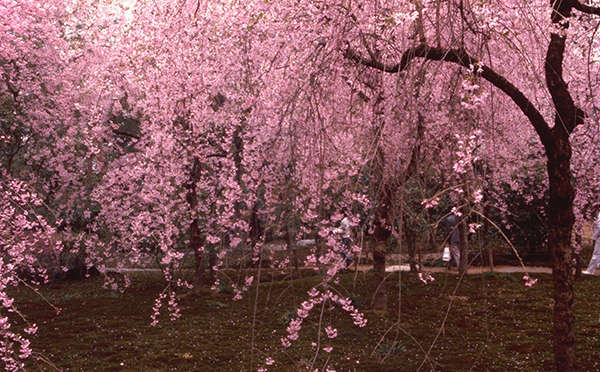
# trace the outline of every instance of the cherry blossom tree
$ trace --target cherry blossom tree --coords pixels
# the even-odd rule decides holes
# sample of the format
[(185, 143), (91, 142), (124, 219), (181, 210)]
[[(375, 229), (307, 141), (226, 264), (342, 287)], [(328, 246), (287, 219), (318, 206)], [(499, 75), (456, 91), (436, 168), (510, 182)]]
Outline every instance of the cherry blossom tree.
[[(346, 51), (346, 58), (386, 73), (402, 73), (417, 58), (452, 63), (471, 70), (473, 74), (488, 82), (508, 96), (526, 117), (537, 134), (546, 154), (549, 189), (549, 202), (547, 208), (547, 216), (549, 220), (549, 248), (552, 253), (555, 294), (553, 337), (557, 368), (561, 370), (575, 370), (575, 363), (572, 303), (573, 299), (573, 282), (571, 233), (574, 221), (573, 204), (575, 193), (571, 180), (571, 163), (572, 151), (570, 137), (577, 126), (584, 124), (587, 116), (574, 100), (572, 93), (578, 93), (578, 88), (569, 88), (564, 75), (564, 59), (574, 56), (567, 51), (567, 41), (571, 35), (575, 45), (571, 53), (576, 55), (579, 50), (577, 43), (581, 37), (589, 37), (588, 33), (570, 32), (569, 24), (577, 11), (582, 16), (598, 14), (598, 9), (575, 1), (551, 1), (550, 4), (530, 4), (547, 11), (537, 13), (531, 12), (529, 7), (517, 2), (508, 7), (498, 4), (447, 4), (448, 18), (444, 19), (448, 29), (443, 32), (439, 10), (442, 5), (438, 3), (431, 11), (437, 19), (430, 24), (429, 35), (403, 47), (392, 41), (388, 57), (372, 54), (370, 46), (360, 47), (369, 53), (359, 52), (359, 46), (349, 46)], [(495, 53), (494, 48), (500, 47), (500, 41), (494, 40), (494, 33), (507, 28), (503, 16), (510, 14), (511, 18), (527, 17), (543, 22), (536, 16), (541, 13), (548, 17), (544, 30), (550, 34), (544, 58), (535, 58), (541, 51), (536, 42), (531, 53), (520, 47), (510, 48), (522, 53), (532, 65), (532, 80), (545, 85), (550, 97), (543, 97), (542, 107), (544, 111), (540, 112), (526, 95), (534, 93), (515, 86), (510, 80), (510, 75), (505, 76), (493, 67), (494, 63), (484, 62), (483, 58), (493, 60), (494, 56), (505, 53)], [(423, 6), (416, 5), (413, 15), (423, 24), (425, 19)], [(388, 64), (387, 60), (397, 54), (400, 62)], [(571, 85), (577, 85), (577, 67), (572, 66), (575, 78)], [(535, 37), (535, 30), (526, 29)]]

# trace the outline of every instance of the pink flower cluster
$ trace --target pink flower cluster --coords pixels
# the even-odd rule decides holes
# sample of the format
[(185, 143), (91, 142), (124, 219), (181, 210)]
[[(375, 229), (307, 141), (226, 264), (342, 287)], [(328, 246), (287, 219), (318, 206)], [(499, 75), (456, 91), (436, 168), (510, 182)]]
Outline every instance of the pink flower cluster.
[[(299, 337), (299, 331), (301, 330), (303, 321), (310, 315), (310, 311), (314, 309), (316, 304), (323, 304), (323, 306), (329, 301), (333, 304), (339, 304), (343, 310), (347, 312), (353, 320), (355, 325), (362, 327), (366, 326), (367, 320), (361, 312), (353, 306), (350, 299), (341, 297), (328, 290), (322, 293), (314, 287), (308, 291), (309, 299), (303, 302), (297, 310), (298, 317), (291, 320), (286, 330), (288, 335), (281, 338), (282, 345), (287, 348), (291, 346), (291, 341), (296, 341)], [(325, 327), (325, 332), (328, 338), (332, 339), (338, 336), (338, 330), (330, 325), (329, 325)]]
[(419, 280), (420, 280), (425, 284), (429, 284), (427, 283), (431, 282), (435, 281), (435, 278), (428, 273), (419, 272), (418, 275)]
[(241, 300), (243, 297), (243, 293), (247, 291), (251, 285), (254, 279), (254, 276), (249, 276), (245, 278), (245, 281), (241, 288), (236, 284), (232, 285), (234, 293), (234, 295), (233, 300), (236, 301)]
[(423, 208), (429, 209), (435, 207), (439, 202), (439, 197), (434, 197), (429, 199), (425, 199), (420, 203), (425, 207)]
[[(8, 294), (9, 287), (18, 285), (26, 281), (33, 285), (37, 285), (48, 280), (48, 274), (45, 268), (55, 264), (57, 271), (60, 267), (56, 260), (62, 248), (62, 244), (56, 236), (56, 232), (35, 209), (43, 206), (42, 201), (24, 182), (15, 180), (8, 175), (0, 172), (0, 203), (0, 245), (3, 249), (3, 254), (0, 258), (0, 305), (4, 312), (16, 314), (28, 325), (23, 330), (24, 334), (33, 335), (39, 330), (36, 324), (30, 324), (21, 312), (16, 308), (14, 299)], [(11, 323), (8, 317), (2, 316), (0, 320), (0, 359), (5, 370), (20, 370), (24, 368), (23, 360), (29, 357), (32, 351), (29, 340), (11, 329)], [(18, 273), (26, 273), (27, 279), (20, 277)]]
[(531, 287), (537, 283), (538, 281), (538, 279), (534, 279), (527, 275), (524, 275), (522, 279), (525, 281), (525, 286), (530, 287)]

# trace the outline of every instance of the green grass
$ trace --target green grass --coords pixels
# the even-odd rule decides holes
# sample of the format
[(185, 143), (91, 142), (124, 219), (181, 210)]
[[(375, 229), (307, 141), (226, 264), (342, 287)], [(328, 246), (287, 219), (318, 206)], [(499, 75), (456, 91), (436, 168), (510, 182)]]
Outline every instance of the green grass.
[[(322, 346), (334, 346), (331, 355), (320, 350), (314, 368), (322, 368), (329, 356), (329, 365), (340, 371), (414, 371), (422, 364), (427, 350), (432, 349), (422, 370), (456, 371), (469, 370), (505, 371), (510, 370), (529, 371), (554, 370), (551, 341), (552, 283), (550, 275), (535, 275), (541, 281), (531, 289), (523, 286), (520, 274), (487, 274), (465, 278), (460, 284), (456, 275), (436, 274), (436, 282), (423, 285), (414, 274), (401, 273), (401, 284), (396, 273), (387, 282), (390, 307), (384, 315), (366, 311), (373, 291), (371, 273), (360, 274), (353, 284), (353, 274), (346, 274), (336, 288), (367, 312), (368, 324), (362, 329), (355, 327), (347, 314), (338, 307), (324, 310), (323, 321), (338, 328), (338, 338), (331, 340), (321, 338)], [(37, 296), (21, 288), (16, 292), (18, 307), (32, 320), (38, 323), (39, 333), (31, 339), (34, 350), (63, 370), (187, 370), (207, 371), (250, 370), (250, 346), (255, 290), (254, 285), (241, 301), (233, 302), (231, 294), (206, 291), (179, 292), (182, 318), (173, 322), (164, 317), (158, 327), (150, 327), (150, 315), (154, 300), (163, 287), (158, 275), (143, 274), (134, 278), (132, 287), (122, 294), (104, 290), (100, 279), (77, 282), (63, 282), (42, 291), (53, 303), (63, 309), (59, 316)], [(315, 309), (304, 323), (299, 339), (288, 349), (283, 349), (279, 340), (299, 304), (306, 299), (306, 291), (320, 279), (317, 275), (289, 281), (261, 283), (256, 317), (254, 370), (261, 366), (268, 355), (276, 360), (270, 371), (294, 371), (310, 365), (315, 352), (310, 343), (315, 341), (319, 316)], [(585, 277), (576, 283), (575, 309), (578, 359), (581, 370), (600, 370), (600, 297), (598, 293), (600, 282), (597, 278)], [(32, 359), (27, 363), (30, 370), (50, 370), (48, 364)], [(15, 328), (22, 326), (15, 319)]]

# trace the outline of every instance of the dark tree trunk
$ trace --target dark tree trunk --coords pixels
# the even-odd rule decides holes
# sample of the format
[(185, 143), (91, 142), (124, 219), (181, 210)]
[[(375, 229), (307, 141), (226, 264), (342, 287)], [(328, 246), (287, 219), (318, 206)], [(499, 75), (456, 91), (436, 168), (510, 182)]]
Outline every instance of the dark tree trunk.
[(203, 241), (198, 225), (198, 220), (194, 219), (190, 225), (190, 248), (194, 251), (195, 265), (195, 273), (194, 280), (196, 284), (205, 284), (204, 272), (203, 259), (204, 254), (203, 249)]
[(214, 268), (216, 264), (216, 251), (214, 245), (210, 244), (208, 248), (209, 268), (209, 275), (210, 283), (214, 283), (216, 279), (216, 272)]
[(261, 197), (259, 194), (257, 202), (255, 202), (251, 210), (249, 222), (250, 229), (249, 234), (250, 242), (252, 250), (260, 240), (263, 239), (264, 231), (263, 225), (259, 216), (259, 202), (261, 202), (262, 195)]
[[(197, 217), (192, 220), (189, 227), (190, 235), (190, 242), (189, 247), (194, 252), (195, 262), (195, 274), (194, 278), (196, 285), (204, 284), (205, 280), (204, 276), (203, 257), (203, 249), (204, 241), (199, 226), (199, 221)], [(186, 197), (190, 211), (193, 215), (197, 212), (198, 202), (196, 187), (200, 177), (200, 162), (198, 158), (194, 157), (191, 171), (189, 181), (187, 185), (187, 193)]]
[(574, 281), (574, 274), (572, 268), (572, 254), (571, 235), (574, 222), (573, 203), (575, 192), (571, 182), (570, 160), (571, 154), (571, 147), (567, 137), (557, 135), (553, 152), (548, 152), (548, 161), (547, 166), (549, 178), (550, 194), (547, 212), (549, 225), (549, 246), (552, 256), (554, 293), (553, 336), (553, 347), (557, 369), (561, 371), (576, 371), (575, 360), (575, 348), (574, 319), (572, 308), (574, 297), (573, 285)]
[(464, 217), (459, 221), (458, 226), (457, 226), (459, 234), (459, 244), (460, 260), (458, 270), (460, 277), (466, 273), (468, 267), (469, 257), (468, 233), (467, 229), (466, 216), (462, 216)]
[(575, 238), (576, 244), (581, 249), (577, 251), (574, 250), (573, 254), (574, 254), (573, 260), (574, 268), (574, 274), (575, 276), (574, 281), (576, 281), (580, 278), (581, 274), (582, 266), (581, 268), (582, 262), (581, 252), (582, 244), (582, 237), (581, 233), (577, 230)]
[[(401, 178), (402, 191), (408, 180), (417, 174), (421, 150), (421, 146), (424, 135), (424, 119), (420, 111), (418, 114), (415, 143), (412, 148), (410, 161)], [(416, 232), (410, 228), (408, 221), (409, 217), (408, 215), (403, 214), (403, 194), (401, 194), (400, 201), (401, 216), (403, 217), (403, 223), (409, 256), (410, 272), (416, 272), (418, 271), (416, 263)]]
[[(379, 183), (378, 198), (378, 204), (375, 215), (375, 227), (373, 237), (374, 238), (372, 251), (373, 255), (373, 263), (375, 286), (373, 302), (373, 309), (377, 311), (384, 311), (387, 307), (387, 292), (385, 286), (385, 271), (387, 250), (387, 246), (391, 233), (385, 224), (388, 219), (388, 206), (391, 205), (390, 200), (390, 194), (386, 184)], [(383, 157), (382, 153), (379, 154)]]

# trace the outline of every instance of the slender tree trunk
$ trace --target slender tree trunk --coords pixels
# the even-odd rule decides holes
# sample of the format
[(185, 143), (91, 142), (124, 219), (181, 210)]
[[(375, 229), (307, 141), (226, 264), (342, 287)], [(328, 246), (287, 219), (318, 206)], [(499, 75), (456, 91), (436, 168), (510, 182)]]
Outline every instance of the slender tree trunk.
[(377, 240), (373, 242), (373, 259), (375, 291), (373, 297), (373, 309), (377, 311), (385, 311), (387, 307), (387, 293), (384, 280), (385, 278), (386, 252), (386, 241)]
[(575, 192), (571, 182), (570, 160), (571, 156), (571, 147), (567, 135), (556, 135), (554, 151), (548, 153), (548, 161), (547, 166), (549, 178), (550, 194), (548, 207), (549, 231), (549, 247), (552, 255), (553, 271), (554, 295), (553, 334), (553, 347), (557, 369), (562, 372), (576, 370), (575, 359), (575, 348), (574, 317), (572, 309), (574, 298), (573, 284), (574, 280), (574, 274), (572, 268), (572, 254), (571, 235), (574, 222), (573, 203)]
[(190, 248), (193, 250), (195, 259), (195, 274), (194, 279), (196, 284), (202, 284), (205, 282), (204, 273), (203, 258), (204, 254), (203, 249), (203, 241), (198, 225), (198, 220), (194, 219), (190, 225)]
[[(376, 218), (372, 253), (373, 255), (373, 263), (375, 286), (373, 305), (373, 309), (377, 311), (384, 311), (387, 307), (387, 292), (385, 286), (385, 272), (387, 249), (388, 241), (391, 235), (391, 231), (384, 225), (388, 218), (388, 206), (391, 205), (390, 200), (390, 194), (386, 184), (380, 184), (378, 192), (378, 204), (375, 215)], [(383, 156), (382, 153), (378, 151), (382, 160)]]
[(213, 244), (210, 244), (208, 248), (209, 268), (209, 273), (210, 283), (214, 283), (216, 279), (216, 272), (214, 268), (216, 264), (216, 252), (215, 248)]
[[(194, 252), (195, 262), (195, 283), (199, 285), (204, 283), (203, 250), (204, 241), (199, 226), (199, 221), (197, 217), (195, 217), (190, 224), (189, 230), (190, 232), (190, 242), (189, 247)], [(187, 200), (190, 211), (193, 215), (197, 212), (198, 202), (196, 187), (200, 177), (200, 162), (198, 157), (194, 157), (193, 160), (192, 168), (187, 186)]]
[(297, 230), (294, 223), (292, 213), (289, 214), (288, 219), (286, 226), (286, 231), (287, 249), (288, 255), (296, 272), (298, 271), (298, 267), (299, 263), (296, 244), (296, 236)]
[(463, 216), (463, 218), (459, 220), (458, 226), (456, 227), (459, 231), (459, 246), (460, 258), (458, 270), (460, 277), (466, 273), (468, 267), (469, 257), (468, 230), (467, 229), (466, 216)]
[(417, 272), (416, 246), (416, 233), (407, 226), (406, 219), (404, 229), (409, 259), (408, 259), (410, 267), (410, 272)]
[(575, 237), (576, 246), (581, 248), (578, 250), (574, 250), (574, 256), (573, 258), (575, 281), (579, 279), (581, 275), (582, 265), (581, 249), (582, 249), (582, 236), (580, 232), (581, 231), (577, 231)]

